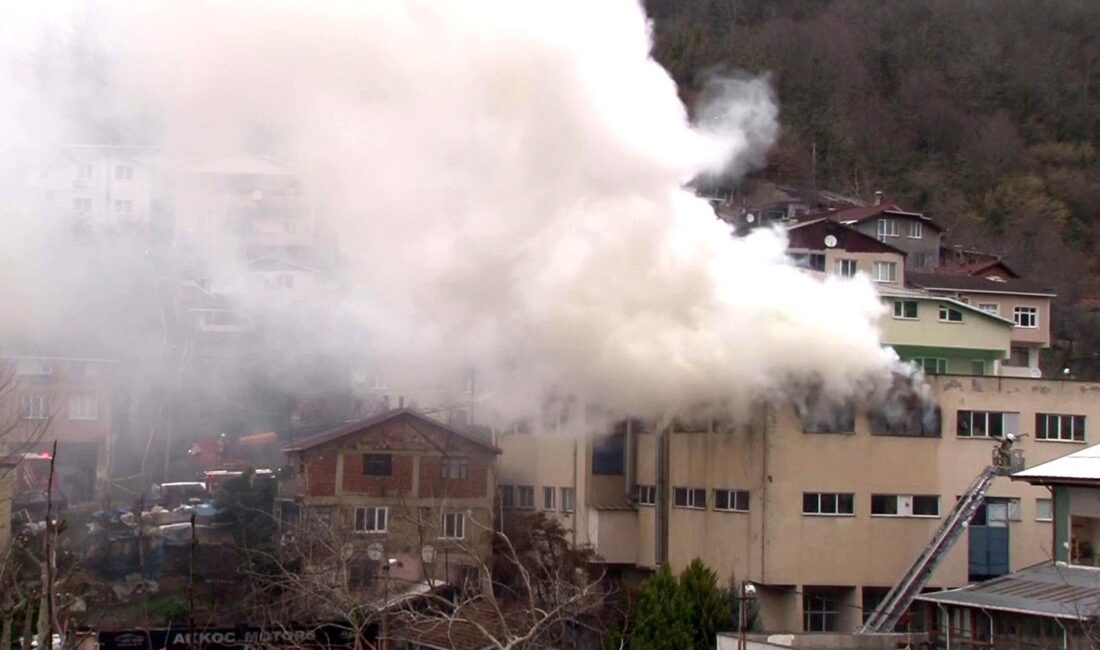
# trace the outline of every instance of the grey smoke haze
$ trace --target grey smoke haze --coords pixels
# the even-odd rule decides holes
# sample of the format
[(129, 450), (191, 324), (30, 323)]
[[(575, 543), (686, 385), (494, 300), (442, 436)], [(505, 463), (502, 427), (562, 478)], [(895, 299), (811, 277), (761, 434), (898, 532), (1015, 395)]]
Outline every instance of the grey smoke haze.
[[(876, 322), (882, 307), (869, 281), (811, 278), (786, 261), (782, 236), (762, 231), (739, 240), (685, 184), (704, 173), (741, 174), (760, 162), (777, 133), (775, 100), (765, 80), (725, 80), (692, 126), (669, 75), (651, 58), (648, 20), (635, 0), (517, 2), (510, 0), (374, 2), (168, 2), (52, 5), (45, 9), (9, 9), (2, 60), (6, 89), (0, 102), (5, 220), (18, 225), (0, 230), (4, 255), (0, 299), (8, 335), (48, 329), (92, 339), (126, 332), (98, 319), (58, 322), (59, 306), (85, 299), (98, 306), (135, 295), (127, 286), (171, 269), (142, 269), (138, 253), (87, 294), (72, 296), (87, 263), (127, 243), (95, 241), (96, 254), (73, 254), (23, 190), (56, 145), (106, 134), (155, 143), (166, 158), (190, 159), (258, 149), (293, 163), (341, 252), (341, 295), (297, 303), (283, 339), (267, 353), (282, 366), (300, 352), (346, 350), (369, 360), (392, 381), (428, 385), (467, 365), (477, 368), (483, 415), (504, 419), (534, 412), (551, 395), (571, 395), (617, 412), (657, 418), (703, 402), (741, 404), (801, 381), (818, 381), (839, 394), (887, 372), (893, 360), (880, 346)], [(211, 267), (232, 270), (242, 260), (212, 254)]]

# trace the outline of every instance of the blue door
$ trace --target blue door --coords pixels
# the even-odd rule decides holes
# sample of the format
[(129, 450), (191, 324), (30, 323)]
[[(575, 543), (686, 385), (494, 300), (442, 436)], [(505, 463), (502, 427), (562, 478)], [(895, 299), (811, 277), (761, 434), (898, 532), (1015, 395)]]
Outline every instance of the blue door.
[(1009, 545), (1008, 504), (1007, 500), (987, 499), (973, 519), (969, 527), (969, 580), (980, 581), (1004, 575), (1009, 572)]

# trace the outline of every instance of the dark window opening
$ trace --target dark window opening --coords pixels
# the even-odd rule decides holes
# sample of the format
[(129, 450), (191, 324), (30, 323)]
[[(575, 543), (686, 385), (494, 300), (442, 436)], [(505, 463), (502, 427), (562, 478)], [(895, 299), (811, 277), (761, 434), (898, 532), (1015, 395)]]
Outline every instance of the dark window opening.
[(369, 453), (364, 455), (364, 475), (371, 476), (392, 476), (392, 454), (381, 454)]

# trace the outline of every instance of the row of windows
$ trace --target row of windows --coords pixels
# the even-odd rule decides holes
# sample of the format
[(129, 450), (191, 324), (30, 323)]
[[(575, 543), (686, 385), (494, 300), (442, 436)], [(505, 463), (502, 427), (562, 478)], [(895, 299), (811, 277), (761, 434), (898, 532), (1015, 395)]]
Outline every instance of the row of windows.
[[(363, 459), (363, 474), (367, 476), (380, 477), (392, 476), (393, 468), (393, 454), (385, 453), (366, 453)], [(464, 458), (446, 457), (442, 459), (441, 466), (440, 478), (454, 480), (468, 478), (468, 459)]]
[[(113, 176), (115, 180), (133, 180), (133, 167), (128, 165), (114, 165), (113, 172)], [(95, 173), (95, 166), (91, 163), (83, 163), (78, 165), (77, 170), (77, 175), (78, 179), (90, 179), (94, 177)]]
[[(897, 263), (885, 261), (873, 261), (871, 272), (872, 279), (877, 282), (886, 283), (896, 283), (898, 278)], [(826, 256), (822, 253), (792, 253), (791, 258), (799, 266), (813, 271), (826, 272)], [(854, 259), (837, 259), (835, 263), (836, 274), (845, 277), (854, 277), (858, 271), (858, 261)]]
[[(1020, 434), (1020, 412), (958, 410), (956, 414), (956, 436), (962, 438), (1002, 438), (1007, 434)], [(830, 405), (808, 404), (799, 411), (804, 433), (854, 433), (856, 410), (853, 404)], [(1036, 413), (1034, 429), (1036, 440), (1082, 442), (1086, 441), (1087, 419), (1085, 415)], [(873, 435), (896, 435), (926, 437), (940, 437), (942, 428), (939, 412), (926, 416), (915, 409), (911, 418), (899, 424), (892, 425), (873, 411), (868, 414)]]
[[(1015, 306), (1013, 310), (1013, 317), (1016, 327), (1030, 329), (1039, 328), (1038, 308), (1034, 307)], [(913, 300), (893, 300), (893, 315), (895, 319), (901, 319), (910, 320), (919, 318), (919, 301)], [(963, 315), (961, 310), (942, 304), (938, 307), (938, 317), (941, 322), (948, 322), (957, 323), (963, 321)], [(1000, 307), (997, 303), (982, 303), (977, 306), (982, 311), (999, 316)]]
[[(1019, 412), (974, 411), (960, 410), (957, 414), (957, 437), (980, 437), (1001, 438), (1006, 434), (1019, 434)], [(1037, 413), (1035, 417), (1035, 438), (1040, 440), (1084, 442), (1086, 434), (1086, 416), (1080, 415)]]
[[(870, 511), (871, 516), (890, 517), (940, 517), (940, 495), (871, 494)], [(806, 492), (803, 496), (803, 515), (855, 516), (855, 497), (854, 493)], [(1048, 498), (1037, 498), (1035, 504), (1035, 520), (1040, 521), (1052, 521), (1052, 500)], [(1004, 504), (1007, 519), (1013, 521), (1021, 521), (1020, 502), (1018, 498), (994, 499)], [(985, 512), (981, 509), (972, 522), (975, 525), (985, 525)]]
[[(390, 518), (389, 507), (383, 506), (381, 507), (356, 507), (354, 515), (354, 532), (368, 534), (383, 534), (388, 532), (388, 525)], [(439, 537), (443, 539), (465, 539), (465, 513), (457, 512), (446, 512), (441, 515)]]
[[(750, 492), (745, 490), (718, 488), (713, 490), (713, 509), (717, 511), (736, 512), (749, 512)], [(707, 509), (707, 490), (703, 488), (678, 486), (673, 488), (673, 506), (678, 508), (699, 509)], [(635, 490), (635, 500), (640, 505), (652, 506), (657, 504), (657, 490), (655, 485), (636, 485)]]
[[(899, 221), (894, 219), (879, 219), (877, 223), (877, 228), (878, 240), (883, 241), (889, 237), (900, 237), (900, 228)], [(913, 239), (921, 239), (923, 234), (923, 223), (916, 221), (909, 221), (907, 229), (907, 237)]]
[[(31, 420), (42, 420), (50, 418), (50, 397), (45, 394), (34, 394), (23, 396), (20, 401), (20, 418)], [(97, 397), (86, 395), (69, 396), (68, 405), (68, 420), (99, 420)]]
[[(498, 489), (502, 508), (535, 509), (535, 486), (523, 485), (514, 486), (509, 485), (499, 485)], [(572, 487), (561, 487), (543, 486), (543, 510), (553, 511), (558, 509), (558, 497), (560, 493), (560, 507), (563, 512), (573, 512), (575, 508), (575, 494)]]

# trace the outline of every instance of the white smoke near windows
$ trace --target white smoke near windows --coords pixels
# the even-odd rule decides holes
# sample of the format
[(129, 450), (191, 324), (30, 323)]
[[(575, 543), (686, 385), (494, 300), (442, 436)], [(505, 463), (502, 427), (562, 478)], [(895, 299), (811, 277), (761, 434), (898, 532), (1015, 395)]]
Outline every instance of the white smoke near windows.
[[(833, 394), (847, 393), (888, 371), (893, 361), (879, 343), (880, 302), (869, 281), (812, 278), (788, 263), (783, 238), (767, 231), (740, 238), (684, 185), (702, 174), (741, 174), (759, 164), (777, 132), (777, 107), (765, 80), (722, 80), (692, 126), (671, 78), (650, 56), (649, 25), (638, 2), (472, 0), (457, 2), (383, 0), (376, 2), (158, 2), (22, 12), (15, 22), (41, 36), (9, 45), (4, 57), (8, 73), (45, 52), (63, 52), (81, 65), (46, 65), (48, 74), (15, 73), (25, 100), (5, 107), (7, 122), (28, 149), (46, 151), (82, 129), (64, 122), (86, 117), (131, 126), (169, 158), (186, 160), (259, 148), (293, 164), (318, 206), (317, 219), (339, 244), (341, 301), (318, 301), (307, 316), (319, 329), (269, 351), (280, 362), (319, 345), (363, 353), (393, 382), (430, 384), (456, 368), (477, 368), (481, 416), (504, 420), (536, 411), (549, 397), (567, 395), (621, 413), (657, 418), (701, 403), (742, 405), (804, 381), (822, 382)], [(49, 250), (36, 281), (56, 288), (49, 266), (67, 263)], [(26, 234), (15, 230), (0, 241), (9, 247)]]

